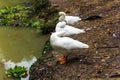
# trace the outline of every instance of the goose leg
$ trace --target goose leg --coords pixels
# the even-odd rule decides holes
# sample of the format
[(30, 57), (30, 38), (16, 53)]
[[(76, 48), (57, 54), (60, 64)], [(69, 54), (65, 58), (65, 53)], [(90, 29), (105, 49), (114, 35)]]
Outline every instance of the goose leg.
[(71, 53), (72, 52), (68, 50), (64, 52), (66, 53), (62, 55), (64, 55), (64, 56), (59, 58), (58, 60), (60, 64), (66, 64), (68, 61), (68, 57)]
[(62, 57), (58, 59), (60, 64), (65, 64), (67, 61), (67, 57), (65, 56), (63, 57)]

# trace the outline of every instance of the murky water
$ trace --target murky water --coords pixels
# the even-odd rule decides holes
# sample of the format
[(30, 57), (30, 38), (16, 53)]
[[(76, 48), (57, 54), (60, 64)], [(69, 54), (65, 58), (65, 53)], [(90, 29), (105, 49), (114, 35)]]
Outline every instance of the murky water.
[(19, 62), (24, 58), (28, 60), (31, 59), (32, 56), (36, 56), (37, 58), (41, 56), (41, 54), (40, 54), (46, 40), (47, 40), (48, 36), (42, 35), (41, 36), (40, 32), (34, 29), (26, 28), (20, 28), (16, 27), (18, 28), (12, 27), (0, 27), (0, 80), (2, 80), (4, 74), (4, 70), (2, 62), (4, 62), (1, 60), (5, 59), (7, 61), (11, 60), (11, 61), (15, 62)]
[[(0, 26), (0, 80), (11, 80), (13, 79), (6, 79), (5, 76), (5, 72), (4, 65), (5, 67), (5, 62), (8, 62), (10, 60), (15, 63), (19, 63), (20, 62), (24, 59), (30, 61), (33, 57), (34, 55), (37, 58), (41, 56), (41, 54), (40, 54), (44, 44), (48, 37), (47, 35), (41, 35), (40, 32), (34, 29), (26, 28), (21, 28), (6, 27)], [(5, 6), (12, 6), (23, 3), (24, 2), (30, 1), (28, 0), (0, 0), (0, 8), (1, 8)], [(18, 80), (19, 79), (15, 79), (13, 80)]]
[[(20, 61), (22, 58), (30, 56), (34, 54), (35, 56), (39, 54), (41, 49), (43, 48), (44, 43), (46, 40), (48, 36), (47, 36), (40, 34), (40, 32), (39, 31), (28, 28), (20, 28), (4, 27), (0, 27), (0, 54), (4, 54), (4, 58), (8, 59), (8, 60), (10, 59), (16, 61)], [(16, 56), (15, 58), (15, 54), (17, 54)]]
[(3, 80), (3, 79), (5, 75), (4, 68), (1, 62), (0, 64), (0, 79)]
[(24, 2), (28, 1), (30, 0), (0, 0), (0, 8), (1, 8), (5, 6), (11, 6), (12, 5), (13, 6), (17, 4), (20, 4)]

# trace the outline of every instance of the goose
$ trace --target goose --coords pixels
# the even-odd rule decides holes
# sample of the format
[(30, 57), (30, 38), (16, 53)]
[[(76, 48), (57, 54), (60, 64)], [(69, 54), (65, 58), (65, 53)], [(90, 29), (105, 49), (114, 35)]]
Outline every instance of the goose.
[(70, 36), (75, 34), (84, 33), (85, 33), (85, 30), (83, 29), (79, 29), (72, 26), (66, 25), (66, 22), (62, 21), (63, 22), (58, 22), (55, 28), (55, 30), (56, 32), (65, 31), (66, 35), (64, 36)]
[(65, 12), (59, 12), (60, 17), (59, 18), (60, 23), (62, 21), (66, 21), (68, 23), (66, 24), (71, 24), (72, 25), (77, 22), (81, 20), (81, 18), (77, 16), (67, 16)]
[[(75, 49), (80, 49), (80, 48), (89, 48), (89, 46), (86, 44), (79, 41), (77, 40), (74, 40), (74, 39), (68, 37), (62, 37), (62, 35), (65, 35), (66, 34), (65, 31), (55, 32), (51, 34), (51, 36), (50, 36), (50, 42), (53, 49), (57, 50), (58, 52), (62, 52), (62, 53), (66, 58), (64, 58), (64, 60), (67, 60), (66, 58), (70, 55), (70, 51)], [(61, 51), (64, 51), (64, 52)], [(66, 63), (66, 61), (65, 62)], [(66, 51), (67, 51), (67, 52)], [(64, 53), (65, 52), (65, 53)], [(67, 53), (68, 52), (68, 53)]]

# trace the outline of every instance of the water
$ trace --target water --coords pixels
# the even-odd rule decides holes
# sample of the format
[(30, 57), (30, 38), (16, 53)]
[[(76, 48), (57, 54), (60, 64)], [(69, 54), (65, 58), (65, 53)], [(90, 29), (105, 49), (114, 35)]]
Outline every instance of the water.
[[(40, 34), (40, 32), (39, 31), (28, 28), (20, 28), (4, 27), (0, 27), (0, 53), (3, 54), (4, 54), (4, 58), (9, 59), (7, 60), (12, 59), (14, 61), (19, 61), (23, 58), (28, 56), (28, 55), (30, 56), (34, 54), (36, 57), (40, 52), (40, 50), (42, 50), (44, 44), (48, 36), (47, 36)], [(16, 55), (16, 58), (14, 54), (18, 54), (20, 55)]]
[(4, 74), (5, 76), (3, 64), (5, 61), (9, 61), (10, 60), (16, 63), (21, 62), (21, 60), (25, 59), (28, 60), (32, 59), (33, 55), (34, 56), (37, 58), (41, 56), (41, 54), (40, 54), (44, 45), (44, 44), (48, 37), (49, 36), (45, 35), (39, 34), (41, 33), (37, 30), (29, 28), (8, 27), (0, 27), (0, 80), (4, 80), (3, 78), (5, 77)]
[(13, 6), (17, 4), (19, 4), (30, 0), (0, 0), (0, 8), (1, 8), (5, 6), (11, 6), (12, 5)]
[[(37, 58), (41, 56), (41, 54), (40, 54), (44, 44), (48, 37), (49, 36), (43, 35), (41, 35), (40, 32), (34, 29), (26, 28), (22, 28), (8, 27), (0, 26), (0, 80), (14, 80), (12, 79), (6, 79), (4, 66), (6, 65), (4, 64), (10, 60), (15, 63), (20, 63), (21, 61), (25, 61), (21, 63), (27, 62), (25, 64), (28, 62), (29, 64), (35, 56)], [(0, 0), (0, 8), (4, 7), (5, 6), (12, 6), (23, 3), (24, 2), (30, 1), (28, 0)], [(21, 80), (19, 79), (13, 79), (16, 80)]]
[[(29, 80), (29, 75), (30, 77), (29, 72), (29, 70), (32, 64), (36, 61), (37, 61), (37, 58), (33, 56), (30, 60), (26, 60), (25, 58), (19, 62), (17, 63), (15, 63), (10, 60), (6, 62), (4, 62), (4, 65), (5, 69), (14, 68), (16, 64), (18, 66), (23, 66), (27, 68), (27, 72), (28, 76), (24, 78), (21, 78), (21, 80)], [(7, 76), (4, 80), (8, 80)], [(20, 80), (19, 78), (18, 80)]]

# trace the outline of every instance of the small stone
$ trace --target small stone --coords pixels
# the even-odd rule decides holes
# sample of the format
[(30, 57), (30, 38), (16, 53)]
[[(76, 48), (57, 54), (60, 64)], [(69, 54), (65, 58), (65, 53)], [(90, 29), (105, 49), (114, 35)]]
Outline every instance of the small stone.
[(107, 76), (110, 74), (105, 74)]
[(105, 62), (105, 59), (102, 59), (101, 62)]

